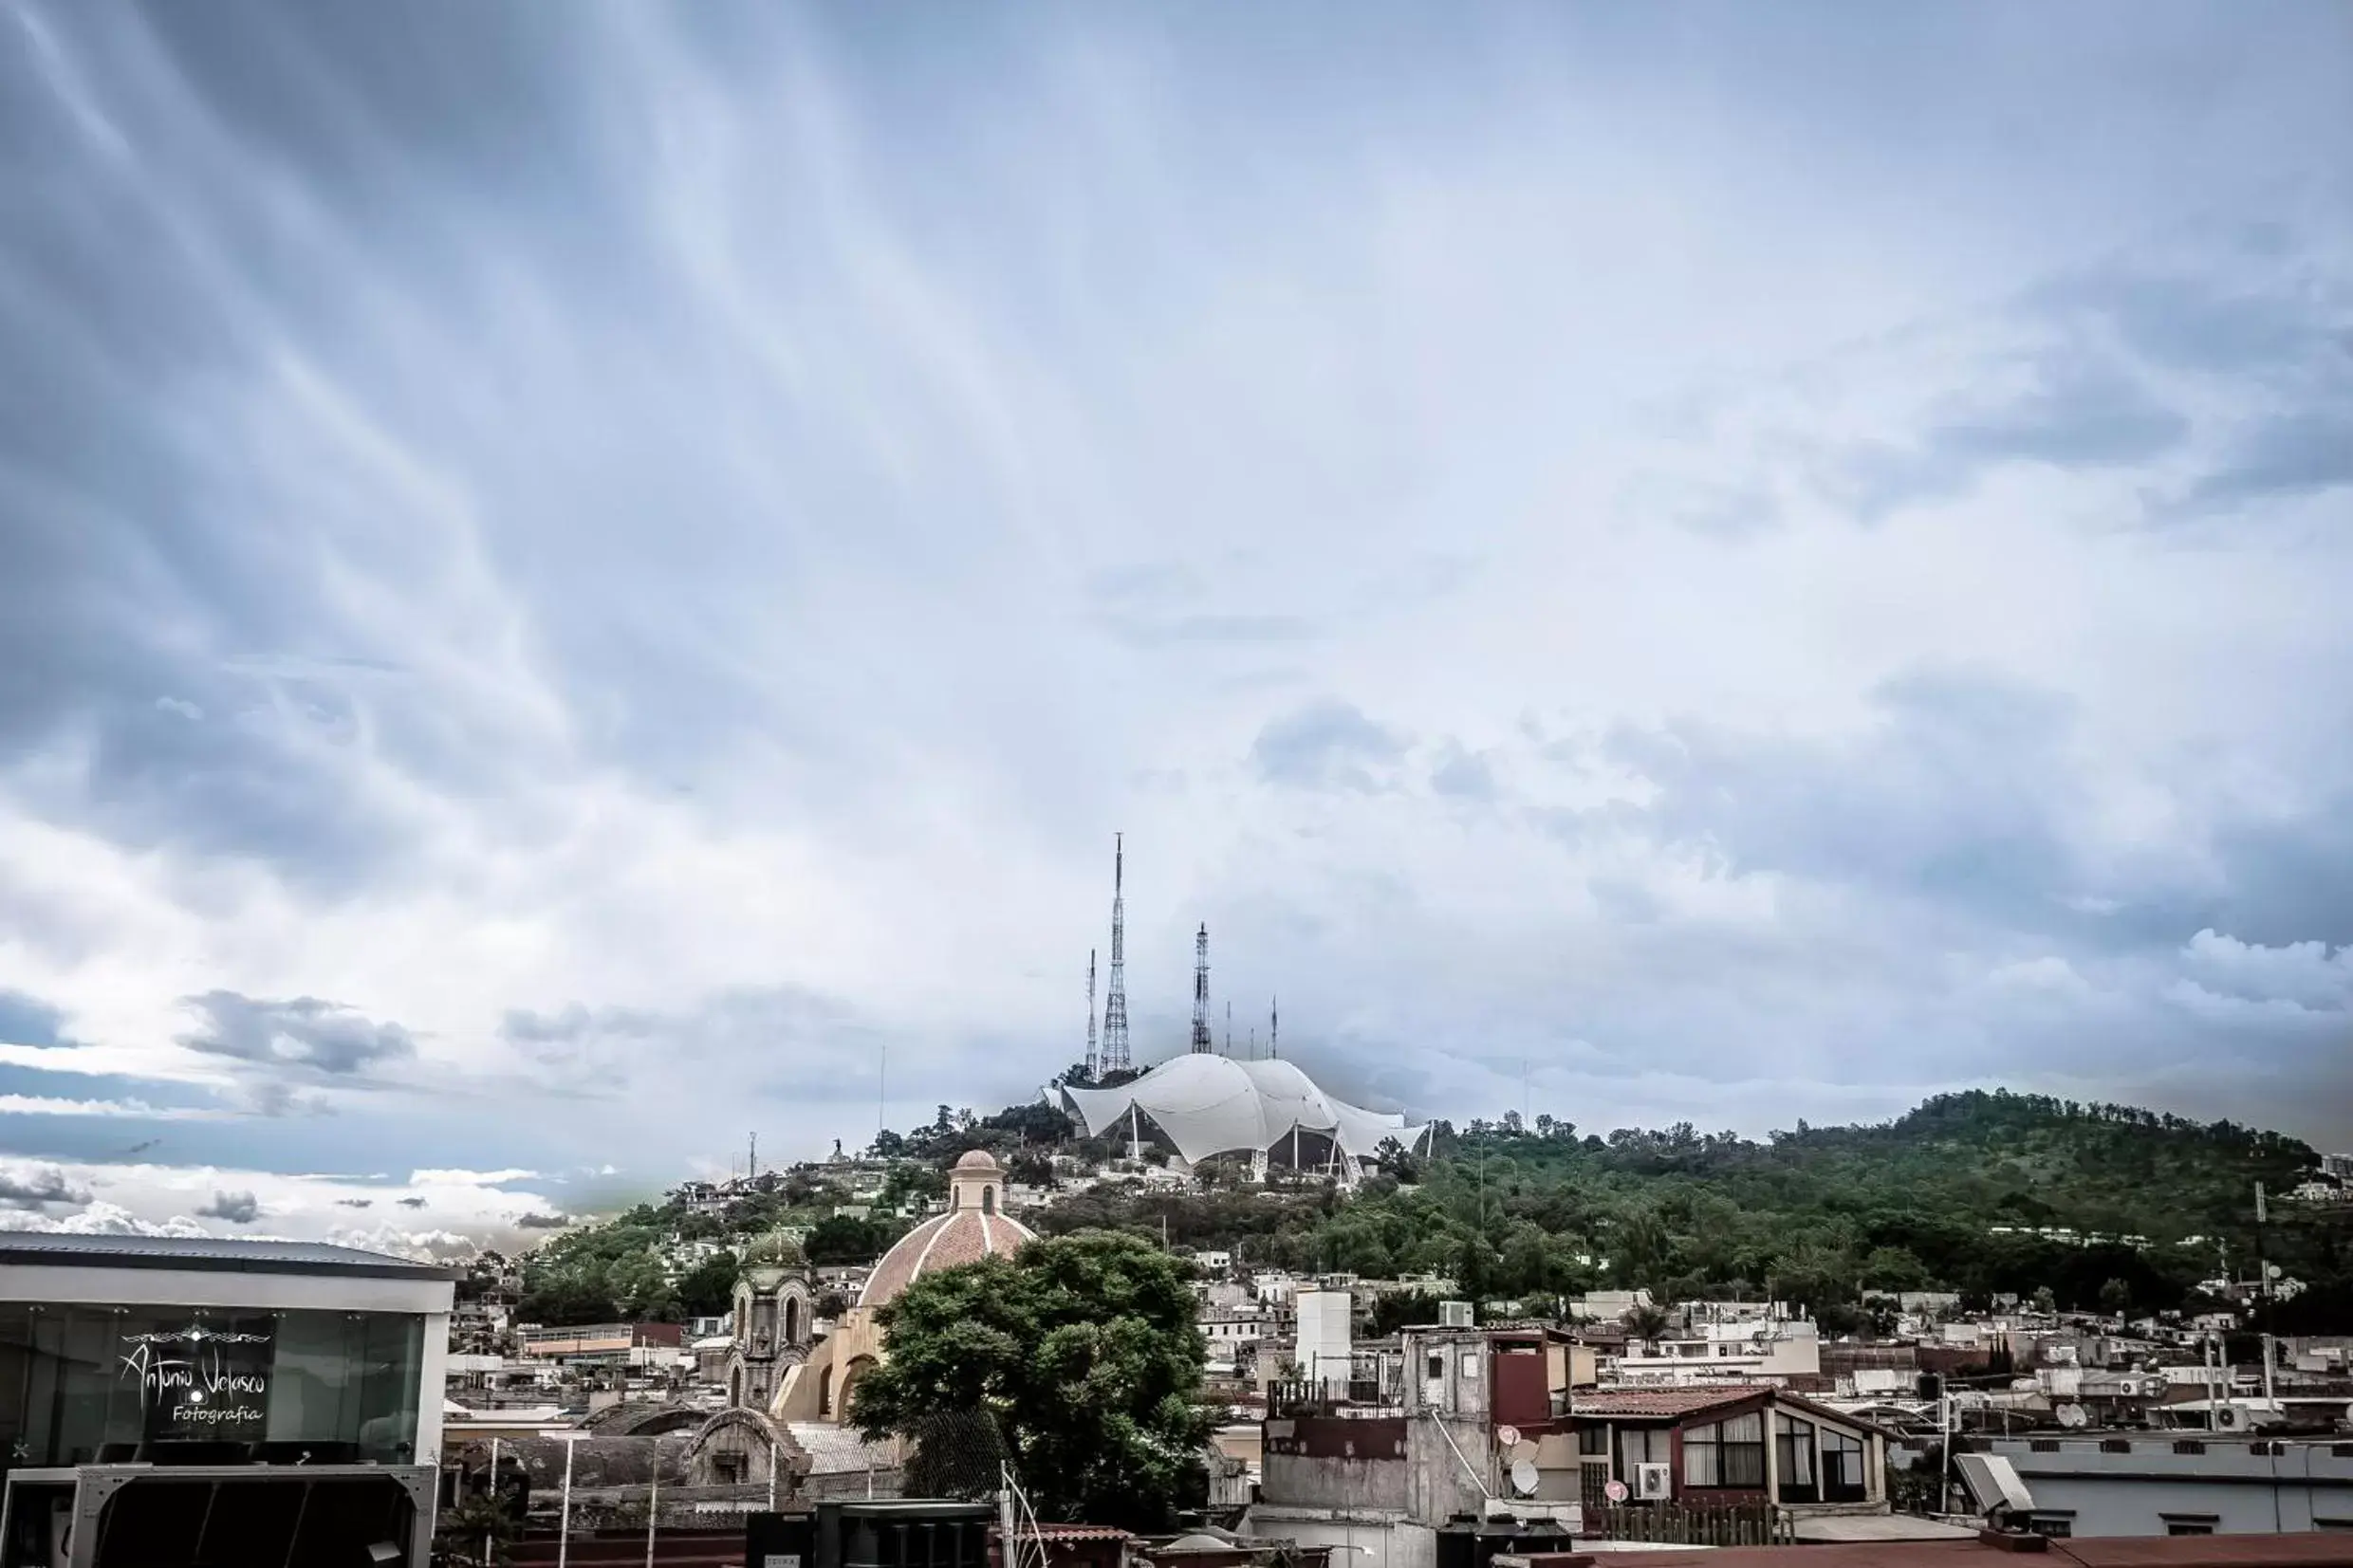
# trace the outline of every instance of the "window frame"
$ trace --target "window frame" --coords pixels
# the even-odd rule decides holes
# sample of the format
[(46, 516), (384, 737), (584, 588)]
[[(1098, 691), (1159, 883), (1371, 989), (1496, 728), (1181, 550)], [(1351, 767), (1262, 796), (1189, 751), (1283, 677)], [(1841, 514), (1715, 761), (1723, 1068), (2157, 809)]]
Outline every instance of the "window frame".
[[(1765, 1411), (1761, 1409), (1681, 1428), (1683, 1486), (1697, 1490), (1764, 1490), (1767, 1482)], [(1728, 1428), (1746, 1427), (1752, 1422), (1755, 1437), (1728, 1435)], [(1753, 1479), (1746, 1479), (1752, 1469)], [(1737, 1473), (1745, 1478), (1732, 1479)]]
[[(1818, 1425), (1818, 1480), (1824, 1503), (1855, 1503), (1870, 1501), (1869, 1443), (1862, 1434), (1848, 1432), (1827, 1425)], [(1849, 1459), (1855, 1475), (1851, 1482), (1843, 1479)]]
[[(1823, 1501), (1818, 1426), (1813, 1422), (1782, 1412), (1775, 1412), (1773, 1440), (1775, 1445), (1774, 1480), (1779, 1503), (1815, 1503)], [(1806, 1479), (1799, 1483), (1791, 1478), (1802, 1468)]]

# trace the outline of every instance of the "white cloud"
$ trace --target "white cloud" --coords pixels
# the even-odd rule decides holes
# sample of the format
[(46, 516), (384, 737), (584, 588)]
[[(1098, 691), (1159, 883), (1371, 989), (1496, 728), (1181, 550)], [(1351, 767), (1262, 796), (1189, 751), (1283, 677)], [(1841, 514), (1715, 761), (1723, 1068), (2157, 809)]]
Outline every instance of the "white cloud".
[(446, 1187), (490, 1187), (521, 1181), (540, 1179), (540, 1173), (529, 1170), (510, 1169), (480, 1171), (458, 1169), (420, 1169), (412, 1171), (409, 1180), (411, 1186), (417, 1188)]

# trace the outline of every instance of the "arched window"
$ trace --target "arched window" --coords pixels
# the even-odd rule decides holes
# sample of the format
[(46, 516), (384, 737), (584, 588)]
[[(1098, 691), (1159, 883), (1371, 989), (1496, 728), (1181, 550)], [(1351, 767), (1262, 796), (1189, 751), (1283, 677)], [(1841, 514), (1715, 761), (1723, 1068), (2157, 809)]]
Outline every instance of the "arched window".
[(743, 1401), (743, 1368), (739, 1365), (731, 1369), (730, 1377), (730, 1397), (729, 1401), (731, 1408), (740, 1408)]
[(788, 1296), (786, 1300), (785, 1310), (784, 1345), (790, 1346), (799, 1344), (802, 1338), (801, 1303), (797, 1297)]
[(984, 1214), (993, 1214), (995, 1210), (995, 1188), (991, 1185), (982, 1187), (981, 1193), (981, 1209)]
[(819, 1412), (821, 1416), (830, 1415), (832, 1411), (833, 1372), (829, 1366), (824, 1371), (820, 1386), (819, 1400)]

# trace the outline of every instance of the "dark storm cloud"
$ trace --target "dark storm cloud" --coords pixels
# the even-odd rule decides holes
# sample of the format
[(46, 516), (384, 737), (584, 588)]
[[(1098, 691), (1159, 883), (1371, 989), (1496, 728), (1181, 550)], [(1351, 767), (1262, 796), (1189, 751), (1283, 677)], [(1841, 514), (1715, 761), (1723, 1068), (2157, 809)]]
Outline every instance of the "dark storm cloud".
[(1491, 764), (1485, 755), (1465, 749), (1457, 744), (1449, 747), (1433, 768), (1430, 777), (1430, 786), (1436, 794), (1467, 802), (1491, 802), (1498, 797), (1498, 785)]
[(401, 1207), (413, 1209), (420, 1209), (427, 1207), (427, 1200), (420, 1196), (412, 1196), (397, 1199), (397, 1203)]
[(81, 1070), (77, 1064), (85, 1060), (79, 1051), (66, 1047), (43, 1060), (42, 1065), (0, 1061), (0, 1094), (18, 1094), (35, 1098), (115, 1102), (127, 1105), (143, 1105), (159, 1110), (201, 1108), (217, 1104), (217, 1097), (205, 1088), (188, 1083), (116, 1073), (94, 1073)]
[(570, 1221), (565, 1215), (541, 1212), (528, 1212), (516, 1219), (515, 1224), (518, 1227), (528, 1229), (560, 1229), (569, 1225)]
[[(219, 410), (199, 389), (267, 375), (268, 354), (292, 322), (255, 302), (250, 269), (296, 251), (236, 203), (249, 185), (215, 138), (179, 121), (178, 88), (157, 79), (149, 28), (171, 11), (96, 7), (21, 12), (0, 27), (0, 102), (11, 149), (10, 266), (0, 276), (0, 759), (67, 746), (84, 759), (80, 774), (28, 777), (24, 793), (54, 818), (86, 821), (124, 843), (258, 856), (304, 884), (348, 884), (398, 837), (398, 825), (343, 777), (354, 710), (334, 681), (261, 679), (235, 667), (238, 656), (287, 650), (333, 655), (343, 636), (319, 606), (318, 559), (236, 464), (224, 430), (172, 411), (181, 396)], [(226, 251), (242, 252), (241, 270), (218, 265)]]
[(250, 1225), (261, 1217), (262, 1211), (254, 1193), (249, 1190), (232, 1191), (216, 1190), (209, 1203), (195, 1209), (196, 1216), (217, 1218), (238, 1226)]
[(527, 1009), (509, 1009), (499, 1028), (503, 1038), (522, 1045), (567, 1045), (598, 1034), (639, 1039), (656, 1029), (658, 1020), (652, 1014), (622, 1008), (591, 1009), (575, 1002), (555, 1013), (541, 1013)]
[(1783, 871), (1841, 884), (1863, 884), (2039, 926), (2067, 917), (2061, 899), (2079, 889), (2075, 849), (2067, 820), (2075, 804), (2066, 751), (2073, 715), (2066, 698), (2009, 680), (1962, 673), (1936, 673), (1889, 682), (1876, 693), (1877, 723), (1854, 740), (1776, 739), (1690, 723), (1657, 731), (1622, 728), (1610, 740), (1611, 756), (1658, 786), (1657, 798), (1638, 814), (1612, 807), (1603, 817), (1721, 857), (1730, 871)]
[(79, 1207), (91, 1202), (90, 1190), (74, 1187), (57, 1168), (49, 1167), (28, 1171), (15, 1171), (0, 1169), (0, 1208), (39, 1209), (48, 1206)]
[(2157, 397), (2138, 378), (2113, 363), (2069, 351), (2047, 354), (2033, 366), (2031, 389), (2013, 398), (1973, 406), (1953, 406), (1926, 425), (1910, 444), (1874, 443), (1849, 448), (1833, 458), (1825, 482), (1864, 522), (1878, 522), (1908, 505), (1952, 500), (1972, 491), (1988, 473), (2005, 465), (2029, 463), (2071, 470), (2136, 467), (2170, 452), (2187, 438), (2191, 426), (2184, 416)]
[(197, 1052), (275, 1069), (292, 1070), (316, 1078), (351, 1081), (415, 1055), (415, 1040), (399, 1024), (373, 1022), (352, 1008), (308, 996), (281, 1001), (250, 998), (232, 991), (217, 990), (183, 999), (184, 1004), (203, 1016), (203, 1027), (177, 1037), (178, 1043)]
[(2226, 451), (2219, 465), (2190, 485), (2180, 508), (2193, 514), (2233, 510), (2256, 502), (2305, 497), (2353, 484), (2353, 399), (2338, 409), (2299, 409), (2255, 424)]
[(72, 1043), (61, 1032), (65, 1016), (62, 1011), (20, 991), (0, 988), (0, 1042), (45, 1048), (69, 1047)]
[[(843, 1000), (797, 986), (734, 987), (706, 995), (691, 1005), (666, 1011), (572, 1004), (549, 1012), (511, 1008), (501, 1023), (501, 1035), (544, 1067), (562, 1069), (561, 1092), (591, 1098), (622, 1093), (654, 1055), (672, 1064), (785, 1059), (795, 1068), (789, 1083), (754, 1082), (750, 1087), (794, 1098), (872, 1100), (872, 1056), (880, 1035), (874, 1025)], [(838, 1070), (813, 1075), (822, 1062)]]
[[(2142, 267), (2120, 265), (2079, 271), (2040, 284), (2020, 296), (2020, 309), (2067, 331), (2103, 326), (2128, 351), (2153, 366), (2205, 375), (2271, 379), (2344, 345), (2344, 301), (2331, 296), (2344, 288), (2344, 279), (2320, 288), (2293, 272), (2284, 277), (2266, 270), (2243, 279), (2155, 270)], [(2274, 230), (2278, 253), (2296, 254), (2302, 246), (2293, 230)]]
[(1256, 772), (1267, 783), (1309, 789), (1367, 791), (1378, 787), (1372, 769), (1395, 763), (1406, 752), (1403, 736), (1371, 719), (1352, 704), (1334, 698), (1320, 699), (1264, 725), (1250, 753)]

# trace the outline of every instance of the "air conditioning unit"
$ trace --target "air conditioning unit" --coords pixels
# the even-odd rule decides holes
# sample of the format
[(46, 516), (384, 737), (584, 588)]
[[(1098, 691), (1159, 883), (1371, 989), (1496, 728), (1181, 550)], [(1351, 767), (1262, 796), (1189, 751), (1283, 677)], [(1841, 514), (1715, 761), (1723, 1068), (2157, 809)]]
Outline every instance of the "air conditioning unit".
[(2215, 1430), (2235, 1430), (2243, 1424), (2244, 1412), (2238, 1408), (2229, 1405), (2218, 1405), (2212, 1410), (2212, 1420)]
[(1634, 1466), (1633, 1496), (1638, 1502), (1666, 1502), (1672, 1499), (1671, 1465), (1664, 1463), (1640, 1463)]
[(1439, 1322), (1441, 1327), (1455, 1328), (1469, 1328), (1473, 1326), (1473, 1304), (1467, 1301), (1442, 1301), (1439, 1304)]

